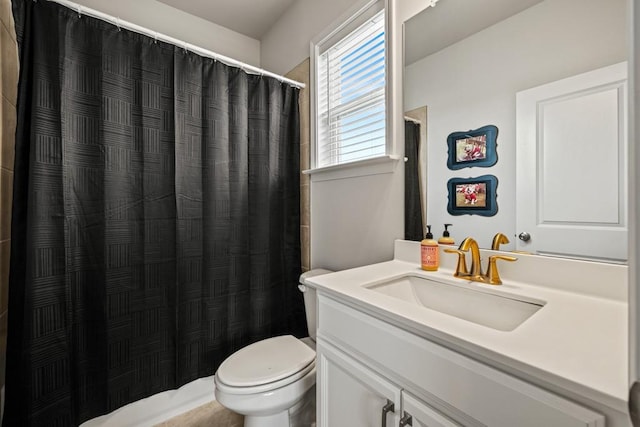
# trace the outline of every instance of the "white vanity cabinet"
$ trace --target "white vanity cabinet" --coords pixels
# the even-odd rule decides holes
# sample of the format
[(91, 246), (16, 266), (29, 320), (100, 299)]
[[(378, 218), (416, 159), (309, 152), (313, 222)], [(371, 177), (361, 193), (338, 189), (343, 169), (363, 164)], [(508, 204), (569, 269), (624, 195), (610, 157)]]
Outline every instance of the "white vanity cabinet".
[(358, 427), (381, 426), (446, 427), (460, 427), (426, 404), (375, 372), (356, 361), (320, 338), (318, 342), (318, 366), (320, 390), (318, 425), (324, 427), (343, 426)]
[[(406, 412), (412, 416), (411, 424), (405, 425), (421, 426), (562, 427), (605, 427), (605, 416), (428, 340), (424, 338), (320, 293), (318, 305), (318, 425), (324, 427), (371, 426), (401, 426), (401, 419)], [(383, 422), (383, 407), (389, 403), (393, 403), (393, 412), (389, 411)]]
[(326, 427), (339, 426), (361, 427), (378, 426), (397, 426), (400, 418), (399, 413), (401, 389), (319, 338), (317, 342), (317, 363), (318, 381), (321, 385), (318, 402), (318, 426)]

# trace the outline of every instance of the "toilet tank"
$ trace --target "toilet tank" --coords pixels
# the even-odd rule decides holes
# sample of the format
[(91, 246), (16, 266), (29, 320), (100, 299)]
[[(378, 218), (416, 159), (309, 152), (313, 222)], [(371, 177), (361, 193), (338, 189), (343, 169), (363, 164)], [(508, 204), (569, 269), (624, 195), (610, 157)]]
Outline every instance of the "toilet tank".
[(317, 318), (317, 304), (316, 289), (312, 287), (308, 284), (307, 279), (317, 276), (331, 273), (332, 271), (324, 269), (314, 269), (303, 273), (300, 277), (300, 283), (298, 287), (303, 294), (307, 324), (310, 338), (315, 342), (316, 340)]

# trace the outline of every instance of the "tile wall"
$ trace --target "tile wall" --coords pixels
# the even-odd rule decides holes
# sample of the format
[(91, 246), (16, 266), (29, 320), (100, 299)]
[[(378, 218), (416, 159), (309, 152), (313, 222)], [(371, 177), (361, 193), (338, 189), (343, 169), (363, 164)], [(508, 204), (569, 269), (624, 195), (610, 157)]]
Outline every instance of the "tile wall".
[[(308, 170), (310, 167), (310, 97), (309, 93), (310, 79), (310, 59), (308, 58), (284, 76), (303, 83), (307, 86), (300, 93), (299, 103), (300, 107), (300, 130), (301, 134), (300, 141), (300, 166), (301, 170)], [(310, 270), (310, 188), (309, 175), (301, 174), (300, 180), (301, 200), (301, 240), (302, 262), (302, 272)]]
[(7, 336), (7, 309), (9, 265), (10, 235), (13, 175), (16, 117), (16, 109), (18, 70), (18, 55), (14, 24), (11, 9), (11, 0), (0, 0), (0, 79), (1, 85), (0, 128), (1, 139), (0, 152), (0, 386), (4, 386), (5, 380), (6, 340)]

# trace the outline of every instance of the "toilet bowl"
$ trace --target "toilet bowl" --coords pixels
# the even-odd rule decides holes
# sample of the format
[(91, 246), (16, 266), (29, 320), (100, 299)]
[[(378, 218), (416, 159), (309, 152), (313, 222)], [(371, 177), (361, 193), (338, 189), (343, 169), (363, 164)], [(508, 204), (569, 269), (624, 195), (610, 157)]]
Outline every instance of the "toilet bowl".
[(245, 416), (244, 427), (284, 427), (309, 426), (315, 418), (315, 393), (316, 369), (315, 365), (316, 299), (315, 290), (306, 286), (306, 279), (331, 272), (321, 268), (304, 273), (300, 278), (300, 289), (303, 293), (308, 327), (310, 336), (303, 339), (298, 339), (290, 335), (279, 336), (259, 341), (239, 350), (227, 358), (220, 366), (214, 377), (216, 399), (222, 406)]

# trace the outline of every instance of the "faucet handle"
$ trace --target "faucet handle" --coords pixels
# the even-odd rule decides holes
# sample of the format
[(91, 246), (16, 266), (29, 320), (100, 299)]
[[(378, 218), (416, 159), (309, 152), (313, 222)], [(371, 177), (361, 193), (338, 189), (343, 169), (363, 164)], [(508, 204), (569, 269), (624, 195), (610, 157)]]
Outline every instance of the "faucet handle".
[(493, 255), (489, 257), (487, 273), (488, 282), (489, 284), (498, 285), (502, 284), (501, 278), (500, 278), (497, 266), (497, 260), (501, 260), (513, 262), (517, 260), (517, 258), (512, 256), (502, 255)]
[(454, 277), (465, 277), (469, 275), (466, 264), (465, 251), (457, 249), (444, 249), (444, 252), (458, 254), (458, 261), (454, 275)]

